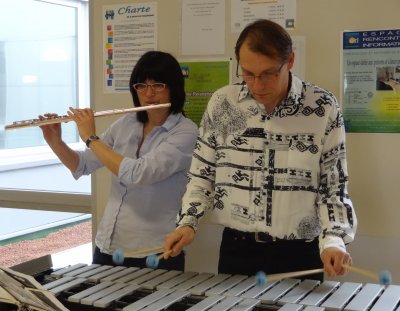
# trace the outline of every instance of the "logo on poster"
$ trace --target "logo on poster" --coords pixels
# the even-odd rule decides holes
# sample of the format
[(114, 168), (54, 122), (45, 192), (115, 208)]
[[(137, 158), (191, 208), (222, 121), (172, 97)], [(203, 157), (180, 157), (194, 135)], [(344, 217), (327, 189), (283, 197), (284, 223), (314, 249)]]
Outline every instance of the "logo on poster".
[(343, 38), (343, 47), (344, 49), (359, 48), (361, 43), (360, 36), (360, 32), (347, 32), (349, 33), (344, 33)]
[(181, 70), (184, 77), (184, 78), (188, 78), (189, 76), (189, 67), (187, 66), (181, 66)]

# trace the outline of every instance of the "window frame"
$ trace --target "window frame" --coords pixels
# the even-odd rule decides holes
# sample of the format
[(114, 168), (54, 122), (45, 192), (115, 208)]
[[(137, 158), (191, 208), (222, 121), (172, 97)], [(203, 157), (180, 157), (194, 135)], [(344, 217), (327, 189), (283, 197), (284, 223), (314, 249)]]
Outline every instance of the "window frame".
[[(17, 189), (0, 188), (0, 207), (71, 212), (91, 213), (91, 193), (80, 193), (48, 191)], [(90, 105), (84, 101), (90, 98), (89, 65), (89, 4), (88, 0), (35, 0), (38, 1), (58, 5), (73, 7), (77, 9), (78, 78), (78, 103), (79, 107), (86, 107)], [(12, 169), (19, 169), (42, 166), (57, 163), (61, 163), (48, 146), (40, 146), (36, 147), (32, 147), (0, 150), (0, 172)], [(80, 149), (85, 145), (81, 142), (67, 144), (74, 149)]]

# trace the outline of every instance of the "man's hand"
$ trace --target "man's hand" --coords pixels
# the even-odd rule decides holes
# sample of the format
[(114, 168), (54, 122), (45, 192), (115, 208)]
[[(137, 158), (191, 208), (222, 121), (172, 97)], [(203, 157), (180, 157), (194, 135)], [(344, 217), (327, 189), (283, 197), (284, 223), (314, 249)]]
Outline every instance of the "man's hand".
[(164, 259), (167, 259), (169, 256), (174, 257), (180, 254), (180, 253), (185, 246), (191, 243), (194, 239), (195, 235), (195, 230), (190, 226), (183, 226), (170, 233), (166, 236), (166, 241), (164, 245)]
[(335, 247), (331, 247), (325, 249), (321, 254), (321, 259), (323, 263), (325, 272), (331, 277), (334, 277), (339, 275), (343, 275), (347, 273), (347, 269), (342, 265), (351, 265), (352, 259), (349, 253), (344, 250), (340, 248)]

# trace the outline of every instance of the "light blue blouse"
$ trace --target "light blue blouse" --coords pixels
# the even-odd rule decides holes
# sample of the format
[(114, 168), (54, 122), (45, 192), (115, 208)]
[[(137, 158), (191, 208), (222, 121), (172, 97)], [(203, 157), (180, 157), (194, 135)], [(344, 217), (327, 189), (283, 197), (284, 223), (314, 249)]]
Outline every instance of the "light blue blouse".
[[(189, 168), (198, 132), (197, 126), (189, 119), (180, 114), (170, 115), (163, 125), (152, 130), (146, 137), (140, 149), (139, 156), (136, 156), (143, 131), (143, 124), (138, 121), (135, 114), (128, 114), (114, 122), (101, 137), (103, 142), (125, 157), (121, 163), (118, 176), (112, 175), (111, 189), (103, 217), (97, 231), (95, 242), (102, 252), (111, 254), (117, 249), (125, 252), (154, 247), (163, 245), (167, 233), (175, 230), (176, 216), (181, 207), (181, 200), (187, 184), (187, 172)], [(80, 160), (77, 170), (72, 174), (76, 179), (83, 175), (87, 175), (104, 166), (89, 148), (78, 152)]]

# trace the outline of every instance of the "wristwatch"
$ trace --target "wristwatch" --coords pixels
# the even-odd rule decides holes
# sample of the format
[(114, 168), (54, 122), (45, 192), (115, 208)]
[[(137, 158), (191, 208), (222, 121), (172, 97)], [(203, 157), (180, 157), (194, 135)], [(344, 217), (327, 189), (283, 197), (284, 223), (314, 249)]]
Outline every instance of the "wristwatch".
[(101, 139), (96, 135), (91, 135), (86, 141), (85, 143), (88, 149), (89, 147), (90, 149), (90, 145), (92, 142)]

